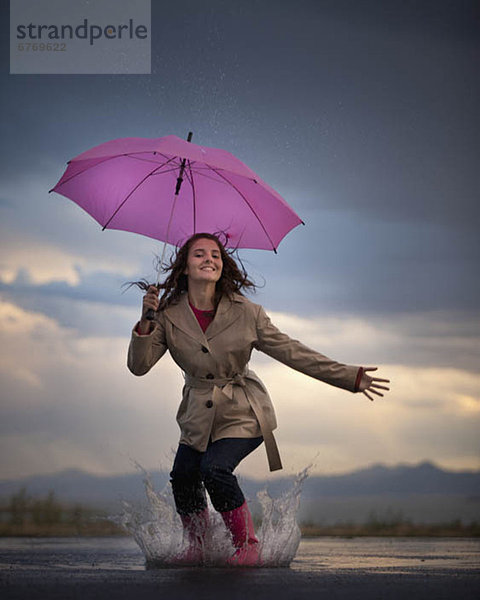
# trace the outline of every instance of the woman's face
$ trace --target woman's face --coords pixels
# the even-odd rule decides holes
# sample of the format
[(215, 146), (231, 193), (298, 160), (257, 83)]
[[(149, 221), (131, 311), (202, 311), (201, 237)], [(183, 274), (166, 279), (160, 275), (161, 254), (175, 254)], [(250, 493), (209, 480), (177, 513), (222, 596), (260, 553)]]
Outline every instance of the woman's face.
[(215, 241), (207, 238), (201, 238), (194, 241), (189, 250), (187, 261), (187, 266), (184, 272), (190, 281), (207, 282), (217, 282), (220, 278), (222, 273), (223, 265), (220, 249)]

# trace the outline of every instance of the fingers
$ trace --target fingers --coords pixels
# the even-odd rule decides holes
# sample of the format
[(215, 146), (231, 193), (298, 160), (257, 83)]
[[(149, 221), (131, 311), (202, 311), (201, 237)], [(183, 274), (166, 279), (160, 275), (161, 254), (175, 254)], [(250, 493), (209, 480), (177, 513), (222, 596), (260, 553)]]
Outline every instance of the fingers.
[[(384, 394), (379, 390), (389, 391), (390, 389), (387, 385), (382, 385), (379, 383), (390, 383), (390, 380), (382, 378), (374, 377), (367, 375), (365, 377), (365, 387), (362, 391), (369, 400), (374, 401), (374, 397), (370, 394), (373, 394), (377, 396), (384, 397)], [(364, 372), (369, 371), (373, 371), (377, 370), (377, 367), (368, 367), (364, 368)]]
[(363, 392), (364, 395), (372, 401), (374, 401), (374, 397), (373, 399), (365, 389)]
[(379, 385), (375, 383), (372, 381), (369, 386), (365, 389), (367, 390), (382, 397), (385, 395), (379, 391), (377, 390), (382, 390), (389, 391), (390, 388), (386, 386)]
[(387, 390), (387, 392), (390, 388), (386, 386), (378, 385), (372, 382), (370, 387), (374, 387), (380, 389)]
[(151, 301), (158, 301), (158, 294), (150, 292), (148, 292), (144, 297), (146, 300)]
[(159, 293), (159, 289), (155, 286), (149, 286), (149, 287), (145, 295), (145, 297), (152, 298), (158, 298)]
[[(374, 371), (378, 370), (378, 367), (366, 367), (362, 370), (364, 370), (364, 372), (370, 371)], [(390, 381), (387, 379), (372, 377), (372, 380), (388, 382)]]
[(145, 297), (143, 303), (144, 310), (145, 309), (152, 309), (156, 311), (159, 305), (159, 300), (155, 297), (151, 298)]
[[(370, 379), (370, 384), (367, 389), (372, 389), (373, 387), (386, 390), (389, 391), (390, 388), (386, 386), (378, 385), (377, 382), (388, 383), (386, 384), (391, 383), (389, 379), (368, 376)], [(378, 370), (378, 367), (365, 367), (363, 372), (369, 372)]]
[(371, 385), (362, 392), (372, 401), (375, 399), (369, 394), (372, 393), (380, 397), (384, 397), (384, 394), (377, 390), (379, 389), (383, 389), (387, 391), (390, 389), (382, 386), (378, 386)]
[(155, 312), (158, 308), (159, 304), (158, 294), (159, 296), (159, 290), (156, 286), (150, 285), (146, 293), (143, 298), (143, 312), (146, 313), (149, 309), (153, 309)]

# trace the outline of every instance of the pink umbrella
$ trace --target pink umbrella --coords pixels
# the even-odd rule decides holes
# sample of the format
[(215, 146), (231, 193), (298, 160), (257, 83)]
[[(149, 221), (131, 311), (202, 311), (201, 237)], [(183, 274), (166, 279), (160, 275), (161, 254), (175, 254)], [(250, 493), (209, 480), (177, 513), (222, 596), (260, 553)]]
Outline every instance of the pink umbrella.
[(72, 159), (62, 177), (52, 190), (76, 202), (105, 228), (134, 232), (178, 246), (196, 232), (223, 233), (227, 239), (226, 246), (233, 248), (251, 248), (276, 250), (283, 237), (302, 221), (281, 196), (241, 161), (225, 150), (203, 147), (171, 135), (161, 138), (121, 138), (101, 144)]

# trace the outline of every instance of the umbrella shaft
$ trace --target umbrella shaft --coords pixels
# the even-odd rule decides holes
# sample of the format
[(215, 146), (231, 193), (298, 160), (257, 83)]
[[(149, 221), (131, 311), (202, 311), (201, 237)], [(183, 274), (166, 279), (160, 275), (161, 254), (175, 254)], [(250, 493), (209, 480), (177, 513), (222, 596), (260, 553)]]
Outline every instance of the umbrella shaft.
[[(168, 238), (169, 240), (169, 235), (175, 207), (176, 202), (178, 194), (176, 190), (174, 197), (173, 203), (168, 223), (167, 228), (166, 236), (159, 265), (157, 276), (157, 286), (160, 282), (161, 273), (165, 254)], [(177, 181), (177, 187), (178, 185), (178, 179)], [(181, 186), (181, 180), (180, 183)]]
[[(175, 193), (174, 200), (168, 224), (167, 229), (166, 239), (164, 243), (157, 276), (157, 287), (160, 282), (160, 278), (167, 244), (168, 239), (176, 201), (183, 181), (183, 176), (186, 164), (186, 158), (183, 158), (182, 161), (178, 179), (177, 180)], [(190, 143), (192, 138), (193, 133), (189, 132), (187, 140)]]
[(177, 179), (175, 194), (176, 195), (178, 195), (183, 181), (183, 175), (185, 167), (186, 161), (185, 157), (182, 161), (179, 176)]

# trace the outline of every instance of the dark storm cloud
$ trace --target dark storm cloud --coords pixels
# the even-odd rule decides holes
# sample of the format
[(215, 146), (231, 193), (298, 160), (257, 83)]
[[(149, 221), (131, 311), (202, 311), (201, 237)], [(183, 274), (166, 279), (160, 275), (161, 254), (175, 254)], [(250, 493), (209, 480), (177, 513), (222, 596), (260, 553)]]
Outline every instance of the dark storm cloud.
[[(478, 148), (478, 41), (474, 2), (298, 2), (187, 2), (180, 5), (153, 4), (154, 76), (81, 76), (10, 76), (4, 102), (11, 117), (3, 125), (9, 144), (4, 146), (6, 166), (19, 155), (34, 158), (33, 165), (43, 160), (38, 146), (63, 166), (67, 159), (88, 147), (116, 135), (161, 135), (169, 130), (184, 135), (192, 127), (199, 143), (228, 147), (259, 168), (266, 177), (281, 186), (291, 183), (309, 190), (307, 204), (380, 213), (384, 218), (447, 219), (466, 224), (477, 214), (475, 198), (477, 187), (474, 158)], [(452, 211), (452, 196), (463, 211)]]
[[(125, 470), (125, 455), (156, 457), (176, 442), (174, 416), (182, 377), (168, 357), (145, 380), (132, 377), (124, 362), (131, 328), (140, 313), (141, 292), (120, 293), (123, 281), (153, 276), (152, 260), (162, 244), (130, 233), (105, 231), (75, 204), (56, 194), (48, 194), (71, 158), (99, 143), (121, 137), (185, 136), (190, 129), (195, 143), (231, 150), (283, 196), (306, 222), (283, 239), (278, 252), (241, 251), (247, 269), (261, 286), (252, 299), (264, 305), (278, 327), (331, 357), (353, 364), (382, 364), (381, 375), (392, 379), (391, 401), (375, 404), (376, 413), (348, 404), (352, 446), (323, 445), (322, 450), (332, 467), (346, 469), (376, 459), (379, 441), (391, 463), (423, 456), (462, 468), (479, 465), (470, 440), (478, 412), (478, 357), (480, 289), (477, 275), (480, 252), (477, 229), (479, 218), (479, 12), (477, 0), (221, 0), (152, 1), (152, 75), (9, 75), (9, 2), (0, 0), (0, 112), (0, 173), (3, 179), (0, 205), (3, 396), (0, 419), (2, 454), (9, 457), (8, 477), (73, 466), (104, 471)], [(294, 441), (289, 458), (312, 456), (304, 441), (319, 442), (319, 422), (325, 431), (346, 429), (336, 402), (317, 402), (324, 392), (256, 353), (253, 362), (277, 400), (284, 439)], [(302, 401), (318, 416), (309, 423), (298, 423)]]
[[(232, 150), (280, 192), (308, 224), (287, 236), (276, 257), (247, 253), (255, 269), (268, 280), (260, 296), (274, 309), (307, 311), (396, 312), (446, 309), (472, 311), (479, 306), (479, 287), (475, 273), (480, 254), (476, 231), (479, 216), (478, 187), (478, 5), (474, 2), (427, 1), (423, 2), (283, 1), (201, 2), (189, 0), (181, 4), (153, 2), (153, 76), (8, 76), (8, 49), (3, 36), (4, 92), (2, 96), (2, 165), (6, 180), (19, 182), (41, 176), (44, 195), (59, 177), (67, 160), (89, 147), (115, 137), (184, 134), (193, 128), (195, 142)], [(29, 216), (7, 214), (6, 228), (14, 221), (24, 235), (46, 236), (60, 247), (93, 256), (92, 248), (108, 252), (107, 243), (99, 244), (96, 225), (60, 197), (28, 201)], [(102, 292), (80, 288), (74, 290), (57, 283), (56, 293), (94, 297)], [(45, 298), (54, 289), (47, 286), (36, 291)], [(121, 257), (121, 240), (113, 244)], [(15, 202), (6, 197), (8, 208), (14, 209)], [(139, 243), (137, 254), (148, 247)]]
[(461, 310), (475, 313), (480, 305), (480, 283), (474, 275), (478, 261), (480, 243), (475, 232), (463, 232), (434, 223), (392, 223), (387, 225), (380, 219), (334, 211), (305, 211), (306, 226), (296, 230), (282, 242), (277, 256), (246, 253), (246, 266), (251, 267), (259, 282), (265, 277), (266, 285), (260, 294), (267, 296), (271, 309), (282, 310), (286, 307), (294, 307), (297, 313), (314, 315), (324, 313), (373, 314), (408, 313), (441, 310)]

